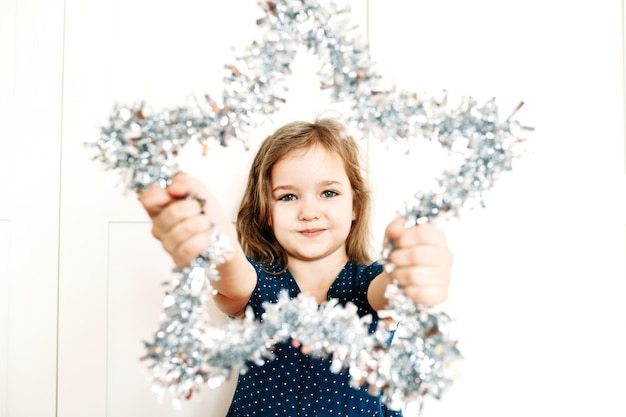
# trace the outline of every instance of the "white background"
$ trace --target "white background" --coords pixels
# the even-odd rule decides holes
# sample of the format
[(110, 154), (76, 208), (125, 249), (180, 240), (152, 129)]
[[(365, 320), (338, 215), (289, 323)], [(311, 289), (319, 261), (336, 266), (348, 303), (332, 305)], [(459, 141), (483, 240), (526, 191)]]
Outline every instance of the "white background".
[[(626, 285), (624, 146), (624, 4), (617, 0), (544, 1), (446, 0), (439, 1), (371, 0), (353, 3), (353, 17), (370, 40), (372, 57), (387, 80), (417, 92), (448, 90), (451, 98), (472, 95), (482, 101), (495, 96), (504, 116), (521, 100), (526, 103), (516, 117), (536, 130), (529, 137), (529, 152), (487, 196), (487, 207), (443, 225), (456, 256), (450, 300), (442, 307), (456, 318), (456, 331), (464, 357), (457, 381), (441, 401), (426, 400), (423, 416), (539, 417), (543, 415), (625, 417)], [(207, 388), (177, 411), (156, 401), (143, 362), (141, 340), (151, 337), (157, 323), (163, 291), (160, 283), (170, 278), (171, 262), (150, 234), (150, 224), (134, 198), (109, 184), (107, 175), (92, 161), (82, 142), (106, 123), (114, 102), (130, 104), (144, 100), (157, 109), (184, 104), (191, 94), (220, 93), (224, 65), (232, 56), (231, 47), (247, 45), (257, 34), (254, 21), (261, 14), (254, 0), (161, 2), (157, 1), (0, 0), (0, 313), (0, 417), (222, 416), (228, 404), (232, 383), (214, 391)], [(375, 226), (379, 233), (414, 186), (410, 160), (371, 143), (368, 161), (377, 197)], [(222, 197), (227, 210), (235, 211), (251, 155), (232, 145), (229, 149), (212, 148), (205, 159), (189, 151), (184, 160), (189, 171), (202, 177)], [(274, 120), (276, 126), (295, 118), (310, 118), (323, 107), (312, 72), (315, 58), (304, 54), (295, 64), (287, 106)]]

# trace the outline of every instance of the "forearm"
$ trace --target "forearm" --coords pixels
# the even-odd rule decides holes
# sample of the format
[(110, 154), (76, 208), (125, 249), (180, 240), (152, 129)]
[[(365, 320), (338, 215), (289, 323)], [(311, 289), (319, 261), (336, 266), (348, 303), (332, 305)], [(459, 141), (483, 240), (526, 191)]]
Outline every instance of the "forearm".
[(214, 300), (219, 309), (226, 314), (232, 316), (241, 316), (256, 285), (257, 278), (256, 272), (245, 256), (240, 246), (236, 244), (233, 252), (227, 262), (218, 267), (218, 271), (220, 275), (220, 279), (211, 283), (214, 289)]
[(369, 304), (374, 310), (378, 311), (383, 309), (388, 305), (388, 300), (385, 296), (385, 292), (387, 285), (391, 283), (391, 278), (388, 273), (384, 271), (376, 277), (369, 285), (367, 295)]
[(235, 227), (229, 219), (220, 210), (216, 210), (212, 213), (205, 213), (215, 220), (213, 233), (223, 234), (228, 237), (232, 244), (231, 252), (225, 254), (225, 262), (217, 266), (217, 270), (219, 274), (219, 279), (211, 282), (214, 292), (213, 294), (215, 303), (219, 309), (229, 316), (240, 316), (244, 311), (251, 294), (256, 285), (256, 272), (246, 257), (237, 239)]

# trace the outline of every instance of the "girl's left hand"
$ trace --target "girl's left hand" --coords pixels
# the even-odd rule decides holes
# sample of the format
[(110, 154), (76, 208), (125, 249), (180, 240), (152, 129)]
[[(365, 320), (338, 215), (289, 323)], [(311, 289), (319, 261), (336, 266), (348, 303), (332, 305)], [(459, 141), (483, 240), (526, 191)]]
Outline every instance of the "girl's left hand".
[(397, 218), (388, 225), (385, 233), (388, 240), (393, 242), (394, 247), (389, 256), (389, 260), (392, 265), (389, 272), (408, 297), (417, 303), (432, 306), (446, 301), (448, 297), (448, 289), (451, 278), (451, 272), (453, 261), (453, 255), (447, 244), (446, 235), (432, 224), (428, 223), (412, 227), (406, 227), (402, 218)]

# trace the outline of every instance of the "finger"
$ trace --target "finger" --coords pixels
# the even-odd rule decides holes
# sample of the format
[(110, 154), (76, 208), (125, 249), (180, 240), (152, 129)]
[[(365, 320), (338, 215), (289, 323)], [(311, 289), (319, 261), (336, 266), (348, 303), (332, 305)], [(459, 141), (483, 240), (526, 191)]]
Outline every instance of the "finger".
[(403, 289), (406, 295), (418, 304), (422, 304), (428, 306), (434, 306), (441, 303), (445, 302), (448, 298), (448, 293), (447, 289), (441, 287), (431, 286), (426, 287), (407, 287)]
[(167, 238), (168, 235), (176, 225), (190, 218), (201, 215), (203, 211), (203, 208), (200, 202), (196, 200), (186, 199), (171, 202), (170, 204), (163, 208), (159, 214), (153, 218), (153, 235), (158, 239), (162, 239)]
[(211, 223), (207, 217), (202, 215), (197, 215), (192, 217), (191, 217), (177, 223), (167, 232), (162, 234), (160, 237), (164, 247), (169, 253), (176, 253), (182, 245), (187, 241), (192, 239), (196, 235), (204, 233), (210, 229)]
[(397, 217), (388, 225), (385, 231), (385, 236), (389, 239), (393, 240), (396, 245), (405, 246), (423, 242), (429, 244), (446, 244), (446, 239), (445, 234), (441, 231), (432, 223), (427, 223), (416, 226), (406, 226), (405, 221), (402, 217)]
[(205, 186), (197, 179), (183, 173), (178, 173), (172, 180), (171, 184), (167, 187), (167, 191), (172, 198), (182, 198), (190, 196), (200, 199), (206, 199), (205, 195), (207, 194)]
[(179, 243), (173, 250), (169, 251), (177, 266), (187, 266), (205, 250), (211, 246), (211, 236), (208, 230), (202, 232), (196, 233)]
[(426, 223), (421, 225), (405, 228), (404, 232), (394, 240), (395, 246), (400, 248), (405, 247), (430, 245), (443, 247), (447, 245), (447, 240), (445, 234), (434, 225), (430, 223)]
[(450, 266), (453, 262), (453, 257), (452, 253), (447, 247), (426, 245), (423, 245), (406, 248), (398, 248), (391, 252), (388, 257), (389, 261), (397, 267), (416, 265), (423, 266), (435, 266), (439, 265)]
[(403, 288), (418, 287), (430, 287), (430, 286), (447, 288), (451, 278), (451, 273), (450, 268), (443, 266), (413, 266), (409, 267), (404, 267), (396, 268), (393, 273), (394, 280)]
[(155, 184), (152, 184), (137, 197), (148, 214), (151, 218), (157, 216), (163, 209), (163, 208), (173, 201), (168, 192), (161, 187)]

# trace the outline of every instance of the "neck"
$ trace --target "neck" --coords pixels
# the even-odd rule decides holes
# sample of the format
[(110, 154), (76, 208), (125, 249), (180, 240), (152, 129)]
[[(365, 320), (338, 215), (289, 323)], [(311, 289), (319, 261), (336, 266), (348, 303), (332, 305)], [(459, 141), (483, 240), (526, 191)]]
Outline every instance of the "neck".
[(291, 274), (294, 278), (302, 293), (308, 293), (314, 296), (319, 304), (327, 299), (328, 290), (348, 261), (347, 255), (343, 254), (343, 256), (335, 256), (313, 261), (306, 261), (298, 259), (289, 259), (288, 268)]

